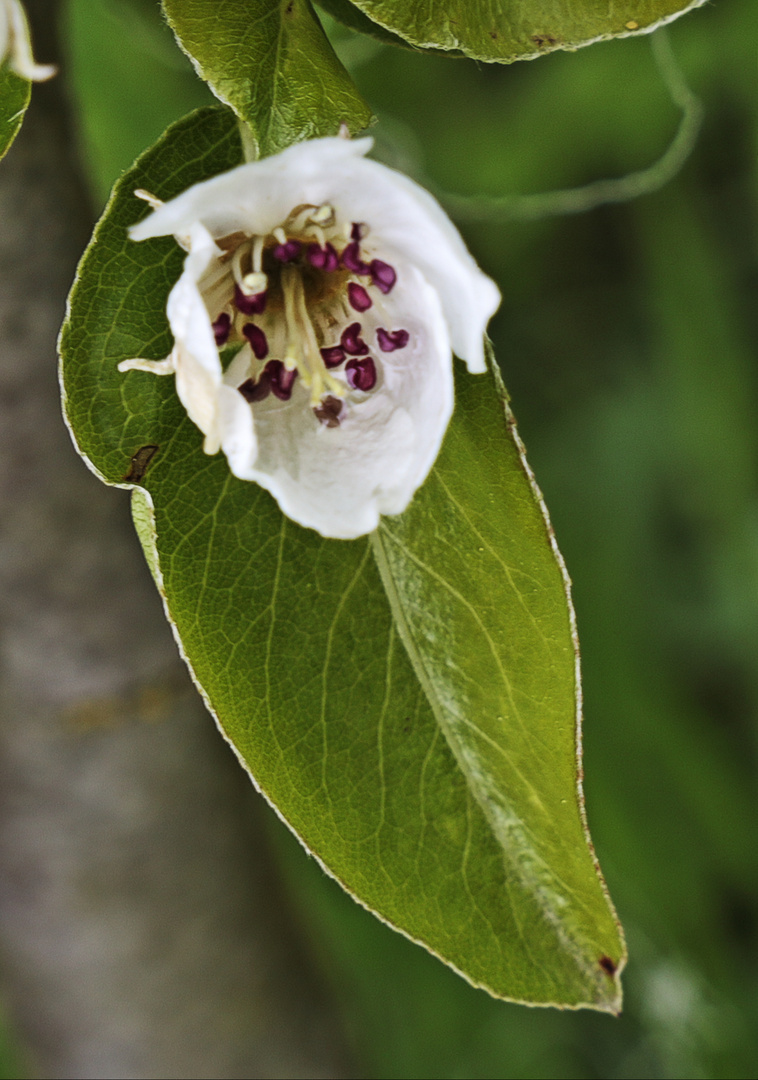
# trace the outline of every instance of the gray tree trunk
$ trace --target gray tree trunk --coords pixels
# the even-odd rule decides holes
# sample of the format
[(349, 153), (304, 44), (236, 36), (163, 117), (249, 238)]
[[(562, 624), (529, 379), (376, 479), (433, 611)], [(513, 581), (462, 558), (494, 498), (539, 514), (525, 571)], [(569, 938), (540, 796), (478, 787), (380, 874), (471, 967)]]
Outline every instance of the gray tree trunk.
[[(74, 268), (89, 235), (91, 210), (76, 166), (61, 77), (34, 90), (32, 107), (16, 144), (0, 167), (0, 960), (4, 999), (30, 1051), (32, 1072), (52, 1078), (337, 1077), (350, 1074), (338, 1025), (310, 963), (263, 840), (262, 815), (267, 813), (206, 713), (180, 661), (129, 521), (127, 495), (103, 487), (76, 457), (60, 416), (56, 377), (55, 341)], [(27, 3), (34, 27), (36, 56), (44, 62), (55, 58), (52, 0)]]

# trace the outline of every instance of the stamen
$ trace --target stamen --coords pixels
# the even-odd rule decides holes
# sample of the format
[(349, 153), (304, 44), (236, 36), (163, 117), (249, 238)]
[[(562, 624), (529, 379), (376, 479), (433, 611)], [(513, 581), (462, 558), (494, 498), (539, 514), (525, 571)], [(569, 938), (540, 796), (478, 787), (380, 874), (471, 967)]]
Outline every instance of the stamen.
[(346, 364), (345, 371), (348, 384), (351, 388), (366, 392), (373, 389), (377, 380), (376, 367), (374, 361), (369, 355), (365, 357), (352, 359)]
[(340, 399), (332, 396), (326, 396), (319, 405), (313, 408), (314, 416), (326, 427), (331, 428), (338, 427), (340, 423), (339, 417), (342, 410), (343, 404)]
[(261, 360), (265, 359), (269, 351), (267, 339), (263, 330), (252, 323), (248, 323), (242, 328), (242, 332), (249, 342), (256, 359)]
[(357, 322), (353, 322), (341, 333), (340, 343), (344, 351), (352, 355), (365, 355), (369, 353), (369, 348), (360, 336), (361, 328), (361, 324)]
[(285, 267), (282, 272), (282, 290), (284, 295), (286, 331), (288, 343), (283, 366), (290, 370), (296, 367), (300, 372), (304, 385), (310, 389), (312, 406), (317, 406), (326, 390), (340, 397), (345, 395), (344, 385), (328, 373), (318, 345), (315, 332), (307, 308), (301, 273), (295, 267)]
[(321, 356), (327, 369), (335, 368), (342, 364), (345, 359), (345, 349), (339, 346), (325, 347), (320, 349)]
[(162, 200), (156, 197), (146, 190), (141, 188), (134, 190), (134, 196), (146, 202), (147, 202), (152, 209), (156, 209), (165, 204)]
[(352, 241), (357, 242), (361, 241), (368, 233), (368, 227), (363, 223), (352, 223), (350, 235)]
[(264, 248), (264, 236), (255, 236), (252, 249), (252, 261), (253, 271), (259, 274), (262, 270), (262, 260)]
[(348, 297), (350, 305), (357, 311), (361, 313), (369, 309), (372, 305), (372, 300), (364, 287), (356, 283), (350, 282), (348, 285)]
[(296, 370), (292, 371), (286, 369), (281, 360), (272, 360), (267, 363), (263, 374), (268, 376), (271, 391), (279, 400), (286, 401), (290, 400), (294, 383), (298, 373)]
[(267, 292), (268, 284), (268, 276), (262, 272), (251, 272), (243, 276), (242, 281), (242, 288), (246, 295), (256, 295)]
[(278, 227), (274, 229), (272, 234), (278, 242), (280, 244), (284, 245), (287, 241), (287, 235), (282, 227)]
[(265, 368), (257, 382), (251, 378), (249, 378), (237, 388), (245, 400), (251, 404), (265, 399), (271, 391), (270, 379), (267, 371)]
[(231, 320), (230, 315), (226, 312), (222, 312), (219, 316), (216, 321), (212, 323), (212, 327), (214, 334), (216, 345), (221, 346), (225, 345), (229, 337), (231, 326)]
[(358, 242), (354, 241), (345, 247), (342, 253), (342, 262), (346, 269), (354, 273), (361, 275), (368, 275), (372, 273), (371, 268), (360, 257), (360, 248)]
[(373, 259), (370, 265), (370, 272), (372, 279), (372, 283), (385, 294), (390, 292), (397, 280), (397, 276), (393, 267), (389, 264), (378, 259)]
[(310, 219), (316, 224), (324, 226), (332, 224), (334, 220), (335, 214), (334, 208), (328, 204), (322, 204), (310, 215)]
[(382, 328), (378, 328), (376, 332), (379, 348), (384, 352), (392, 352), (407, 346), (409, 339), (409, 332), (404, 329), (400, 329), (392, 331), (388, 331)]
[(209, 314), (214, 311), (220, 311), (224, 309), (229, 301), (230, 278), (224, 267), (225, 272), (221, 275), (215, 274), (205, 275), (198, 284), (202, 296)]
[(265, 311), (267, 298), (267, 293), (265, 292), (250, 296), (245, 295), (238, 285), (235, 285), (234, 299), (234, 303), (238, 310), (244, 315), (250, 315), (261, 314)]
[(247, 296), (253, 290), (247, 290), (244, 284), (244, 277), (241, 264), (244, 256), (249, 253), (250, 247), (250, 242), (244, 242), (239, 244), (232, 254), (231, 263), (232, 274), (236, 283)]
[(328, 272), (336, 271), (339, 267), (339, 257), (335, 249), (331, 243), (327, 243), (324, 247), (317, 244), (312, 244), (308, 246), (306, 254), (308, 260), (313, 267)]
[(302, 248), (301, 242), (296, 240), (287, 240), (274, 246), (273, 252), (274, 258), (283, 263), (288, 263), (293, 261), (300, 255)]

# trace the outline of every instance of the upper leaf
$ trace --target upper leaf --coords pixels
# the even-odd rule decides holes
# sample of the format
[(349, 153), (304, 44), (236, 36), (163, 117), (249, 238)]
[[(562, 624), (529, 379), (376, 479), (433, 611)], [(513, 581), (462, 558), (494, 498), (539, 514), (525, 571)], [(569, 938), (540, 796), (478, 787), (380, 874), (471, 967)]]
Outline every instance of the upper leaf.
[(232, 477), (223, 456), (205, 457), (201, 437), (176, 398), (173, 380), (139, 372), (118, 374), (118, 362), (136, 356), (160, 358), (172, 347), (165, 314), (166, 295), (180, 272), (183, 254), (171, 237), (132, 243), (125, 229), (144, 213), (133, 189), (146, 188), (164, 199), (238, 162), (241, 150), (236, 123), (228, 112), (210, 108), (179, 123), (120, 181), (81, 266), (61, 340), (66, 414), (81, 451), (108, 482), (135, 487), (135, 514), (141, 539), (191, 670), (224, 732), (258, 786), (308, 848), (354, 897), (497, 996), (530, 1002), (617, 1009), (623, 946), (587, 843), (577, 782), (577, 689), (575, 653), (566, 591), (546, 523), (490, 377), (460, 375), (458, 408), (434, 473), (405, 516), (386, 520), (378, 540), (330, 541), (285, 519), (265, 490)]
[(3, 157), (13, 142), (21, 126), (31, 95), (31, 83), (11, 70), (7, 63), (0, 66), (0, 158)]
[[(530, 59), (558, 49), (570, 50), (601, 40), (647, 32), (699, 5), (706, 0), (434, 0), (352, 0), (355, 6), (372, 21), (417, 47), (452, 50), (482, 61), (510, 62), (519, 59)], [(359, 26), (348, 14), (349, 0), (326, 0), (325, 7), (350, 25)]]
[(179, 41), (219, 99), (230, 105), (252, 129), (259, 155), (269, 155), (298, 140), (337, 133), (343, 122), (353, 134), (371, 123), (371, 112), (333, 51), (308, 0), (162, 0), (166, 15)]

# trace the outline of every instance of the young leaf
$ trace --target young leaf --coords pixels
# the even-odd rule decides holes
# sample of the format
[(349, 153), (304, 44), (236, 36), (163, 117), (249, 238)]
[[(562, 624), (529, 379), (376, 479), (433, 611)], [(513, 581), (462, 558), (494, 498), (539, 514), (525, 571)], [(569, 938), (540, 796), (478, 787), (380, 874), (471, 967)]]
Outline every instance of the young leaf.
[(235, 165), (242, 154), (236, 124), (229, 112), (209, 108), (173, 126), (119, 183), (81, 266), (61, 340), (66, 415), (80, 451), (106, 482), (132, 488), (135, 523), (185, 656), (220, 727), (259, 788), (324, 867), (360, 902), (496, 996), (535, 1003), (617, 1010), (623, 944), (587, 842), (576, 775), (577, 693), (574, 645), (565, 585), (546, 523), (491, 377), (460, 375), (458, 405), (440, 460), (409, 512), (385, 522), (377, 536), (349, 542), (325, 539), (286, 520), (265, 490), (231, 476), (224, 456), (205, 457), (200, 434), (179, 405), (172, 379), (116, 371), (119, 361), (134, 356), (162, 358), (171, 348), (164, 306), (184, 256), (170, 237), (133, 244), (125, 228), (144, 213), (132, 190), (142, 187), (167, 200), (192, 183)]
[(353, 134), (371, 123), (371, 112), (333, 51), (308, 0), (231, 0), (220, 9), (217, 0), (162, 0), (166, 16), (179, 41), (219, 99), (232, 107), (241, 119), (250, 124), (260, 156), (275, 153), (291, 143), (313, 137), (336, 134), (344, 122)]
[(21, 126), (31, 95), (31, 83), (13, 72), (6, 62), (0, 66), (0, 159), (4, 156), (13, 142)]
[[(530, 59), (558, 49), (571, 50), (597, 41), (646, 32), (705, 2), (701, 0), (620, 0), (616, 4), (601, 0), (443, 0), (352, 0), (353, 4), (374, 23), (399, 36), (415, 47), (454, 50), (478, 60), (508, 62), (520, 59)], [(347, 13), (351, 0), (326, 0), (325, 7), (344, 21), (356, 27), (356, 23)]]

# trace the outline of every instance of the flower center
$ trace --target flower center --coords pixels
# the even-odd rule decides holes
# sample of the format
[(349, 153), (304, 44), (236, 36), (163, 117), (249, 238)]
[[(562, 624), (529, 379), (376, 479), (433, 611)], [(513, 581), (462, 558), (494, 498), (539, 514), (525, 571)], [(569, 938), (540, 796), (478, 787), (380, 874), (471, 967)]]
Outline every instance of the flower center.
[[(355, 317), (374, 309), (372, 320), (384, 313), (384, 300), (398, 281), (396, 271), (391, 264), (370, 255), (369, 228), (363, 223), (338, 224), (336, 212), (330, 205), (303, 204), (294, 208), (285, 221), (265, 236), (236, 232), (216, 241), (224, 254), (213, 264), (200, 283), (218, 347), (249, 346), (249, 375), (237, 389), (252, 406), (272, 395), (283, 402), (290, 399), (297, 380), (309, 391), (309, 403), (316, 421), (329, 428), (338, 427), (346, 415), (346, 405), (359, 405), (376, 387), (380, 377), (372, 348), (362, 335), (369, 336)], [(406, 329), (375, 327), (375, 351), (388, 353), (406, 347), (410, 336)]]

